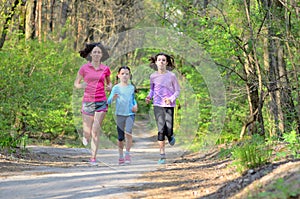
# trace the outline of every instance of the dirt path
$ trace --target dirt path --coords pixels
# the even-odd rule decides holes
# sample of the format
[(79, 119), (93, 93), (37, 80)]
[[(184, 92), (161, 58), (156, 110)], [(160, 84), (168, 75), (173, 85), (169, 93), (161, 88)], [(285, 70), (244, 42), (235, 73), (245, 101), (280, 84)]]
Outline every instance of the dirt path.
[[(243, 199), (253, 194), (259, 194), (264, 191), (271, 191), (268, 194), (264, 193), (264, 197), (251, 197), (255, 198), (300, 198), (300, 159), (293, 160), (287, 159), (269, 164), (242, 174), (237, 173), (233, 166), (230, 158), (218, 159), (218, 148), (208, 151), (182, 155), (184, 150), (167, 145), (166, 150), (169, 163), (163, 166), (157, 166), (158, 150), (155, 135), (151, 135), (151, 130), (147, 129), (147, 121), (136, 121), (134, 132), (134, 144), (132, 150), (132, 165), (118, 166), (118, 156), (117, 147), (99, 150), (98, 157), (100, 161), (98, 166), (90, 166), (87, 161), (89, 157), (87, 149), (77, 148), (41, 147), (34, 146), (28, 147), (31, 152), (25, 157), (8, 158), (0, 154), (0, 198), (29, 199), (62, 199), (101, 198), (110, 199), (118, 198), (127, 199), (189, 198), (202, 199)], [(294, 197), (285, 197), (283, 193)], [(274, 182), (275, 186), (270, 186)]]
[[(155, 136), (149, 134), (149, 131), (145, 131), (147, 123), (143, 121), (137, 121), (135, 126), (134, 135), (134, 144), (132, 148), (132, 165), (119, 166), (117, 161), (118, 159), (117, 148), (99, 150), (98, 155), (100, 161), (98, 166), (90, 166), (86, 161), (89, 155), (87, 149), (73, 148), (34, 147), (36, 146), (27, 147), (35, 154), (39, 155), (40, 161), (36, 161), (28, 162), (16, 159), (16, 161), (5, 162), (1, 161), (0, 190), (0, 198), (28, 199), (63, 198), (131, 198), (132, 190), (130, 192), (126, 187), (138, 186), (137, 179), (145, 172), (154, 170), (158, 167), (157, 163), (158, 157), (158, 149), (155, 140)], [(169, 159), (176, 158), (177, 154), (174, 149), (170, 150), (168, 145), (166, 150), (170, 152)], [(143, 195), (142, 191), (137, 191), (136, 195)]]

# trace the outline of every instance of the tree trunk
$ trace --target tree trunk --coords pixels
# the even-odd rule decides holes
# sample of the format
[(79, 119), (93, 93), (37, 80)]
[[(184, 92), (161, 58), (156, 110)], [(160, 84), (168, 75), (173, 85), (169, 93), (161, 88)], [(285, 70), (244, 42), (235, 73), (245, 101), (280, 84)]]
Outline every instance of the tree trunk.
[(60, 36), (59, 41), (61, 41), (65, 39), (66, 37), (66, 33), (65, 26), (68, 16), (68, 2), (64, 1), (63, 0), (61, 10), (60, 25), (61, 29), (60, 27), (61, 31), (60, 29)]
[(250, 115), (247, 122), (244, 125), (240, 134), (240, 138), (244, 136), (246, 129), (248, 129), (248, 133), (252, 135), (258, 133), (263, 136), (265, 136), (264, 125), (263, 114), (262, 116), (263, 98), (262, 79), (261, 75), (260, 68), (257, 56), (256, 45), (257, 40), (255, 38), (250, 15), (250, 0), (244, 0), (244, 5), (247, 21), (249, 34), (248, 39), (248, 45), (245, 46), (244, 52), (246, 60), (244, 64), (244, 70), (246, 74), (246, 86), (248, 97)]
[(15, 9), (16, 9), (20, 2), (19, 0), (15, 0), (15, 1), (12, 5), (11, 9), (6, 18), (4, 23), (1, 36), (0, 41), (0, 48), (1, 50), (3, 46), (5, 41), (6, 37), (10, 22), (15, 13)]
[(28, 0), (26, 3), (26, 15), (25, 32), (25, 40), (34, 39), (35, 33), (35, 11), (36, 5), (35, 0)]
[(73, 27), (69, 30), (69, 32), (70, 30), (69, 35), (71, 35), (71, 41), (73, 41), (73, 48), (76, 49), (77, 49), (77, 38), (76, 40), (77, 36), (78, 32), (77, 33), (78, 28), (78, 24), (76, 19), (77, 17), (78, 3), (77, 1), (79, 0), (72, 0), (72, 2), (70, 6), (70, 11), (71, 11), (69, 15), (70, 19), (70, 26)]
[(35, 37), (39, 39), (38, 40), (40, 43), (42, 40), (42, 0), (37, 0), (36, 12), (35, 17)]
[[(270, 105), (272, 113), (274, 117), (275, 129), (277, 135), (281, 137), (283, 133), (293, 131), (293, 123), (299, 124), (299, 120), (292, 96), (290, 82), (287, 73), (285, 58), (284, 43), (281, 37), (285, 34), (281, 31), (278, 35), (278, 31), (285, 21), (285, 17), (283, 13), (283, 8), (281, 3), (277, 1), (272, 1), (267, 2), (263, 1), (267, 14), (268, 45), (268, 54), (269, 62), (268, 66), (269, 70), (269, 82), (268, 89), (271, 99)], [(279, 24), (277, 26), (273, 24)], [(299, 128), (297, 125), (297, 129)]]

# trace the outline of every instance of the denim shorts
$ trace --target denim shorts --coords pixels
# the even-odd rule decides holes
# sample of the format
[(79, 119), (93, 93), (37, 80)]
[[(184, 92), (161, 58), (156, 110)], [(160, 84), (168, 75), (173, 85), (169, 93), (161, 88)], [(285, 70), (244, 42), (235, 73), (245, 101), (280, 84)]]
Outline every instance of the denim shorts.
[(107, 112), (107, 102), (105, 101), (100, 101), (98, 102), (83, 102), (82, 105), (82, 113), (88, 115), (94, 115), (96, 111), (97, 112)]

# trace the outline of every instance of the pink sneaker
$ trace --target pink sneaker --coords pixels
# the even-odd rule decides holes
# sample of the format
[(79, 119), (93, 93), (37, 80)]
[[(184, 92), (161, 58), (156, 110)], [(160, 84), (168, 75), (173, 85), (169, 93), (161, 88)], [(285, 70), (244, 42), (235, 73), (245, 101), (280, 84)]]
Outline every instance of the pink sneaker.
[(131, 156), (129, 155), (125, 155), (125, 162), (126, 164), (130, 164), (131, 162)]
[(96, 159), (95, 158), (91, 158), (89, 163), (92, 165), (97, 165)]
[(123, 158), (119, 158), (119, 165), (121, 165), (125, 164), (125, 159)]

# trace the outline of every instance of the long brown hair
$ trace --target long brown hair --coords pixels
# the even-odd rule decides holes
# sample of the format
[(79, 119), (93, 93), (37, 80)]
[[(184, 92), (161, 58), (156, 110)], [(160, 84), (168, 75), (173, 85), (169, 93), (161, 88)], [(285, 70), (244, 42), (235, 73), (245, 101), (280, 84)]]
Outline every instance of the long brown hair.
[(174, 57), (171, 55), (166, 54), (166, 53), (161, 52), (157, 54), (156, 55), (149, 58), (150, 63), (150, 67), (155, 70), (157, 71), (158, 69), (157, 70), (157, 65), (155, 63), (157, 60), (158, 56), (162, 55), (166, 57), (167, 61), (168, 65), (167, 63), (166, 69), (170, 71), (171, 71), (176, 68), (175, 67)]
[(108, 59), (109, 57), (109, 55), (106, 48), (103, 46), (101, 42), (96, 42), (98, 43), (94, 43), (86, 44), (84, 49), (79, 51), (81, 57), (82, 57), (88, 60), (89, 61), (91, 61), (90, 54), (94, 47), (98, 46), (101, 50), (102, 52), (102, 56), (101, 61), (104, 61)]

